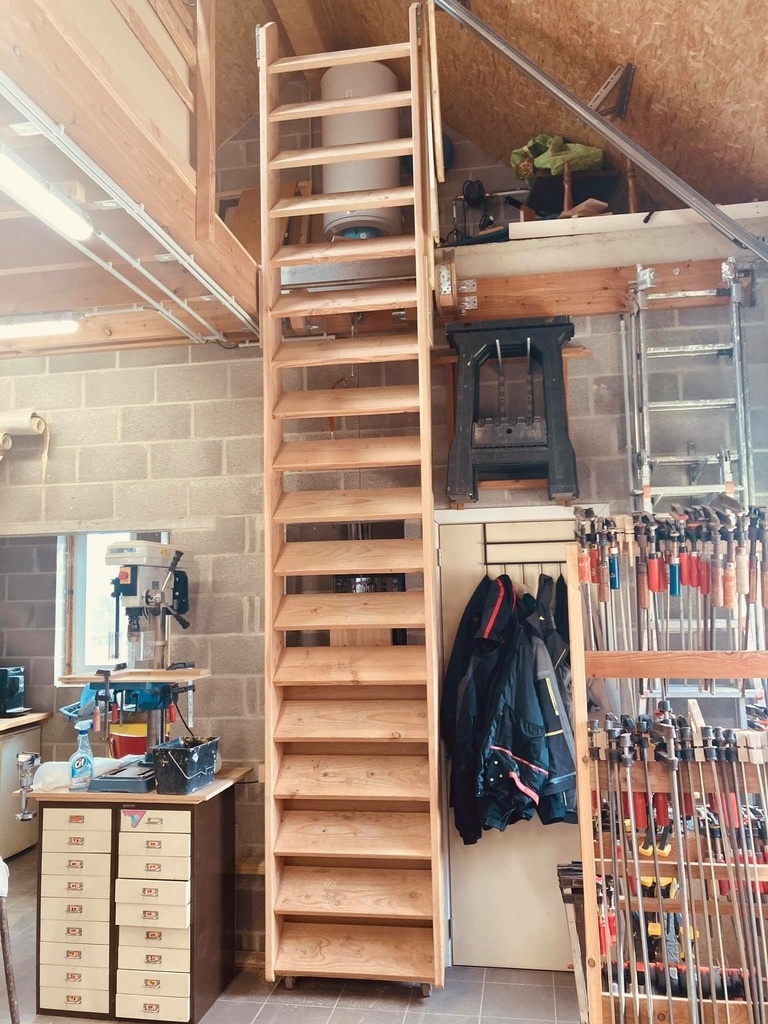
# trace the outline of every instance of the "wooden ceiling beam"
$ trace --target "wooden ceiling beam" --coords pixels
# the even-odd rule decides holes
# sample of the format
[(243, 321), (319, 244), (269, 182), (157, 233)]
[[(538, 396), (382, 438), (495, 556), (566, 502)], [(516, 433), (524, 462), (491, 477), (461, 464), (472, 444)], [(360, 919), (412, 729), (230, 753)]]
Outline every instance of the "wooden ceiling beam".
[[(335, 37), (325, 10), (319, 0), (281, 0), (277, 6), (279, 19), (295, 55), (300, 55), (329, 52), (336, 49)], [(322, 75), (322, 71), (308, 71), (305, 75), (311, 86), (313, 93), (319, 91), (319, 82)]]
[(40, 0), (27, 0), (22, 4), (10, 4), (7, 15), (0, 19), (0, 67), (110, 175), (123, 189), (143, 204), (147, 214), (166, 227), (169, 233), (221, 287), (251, 313), (256, 313), (257, 265), (217, 217), (210, 240), (195, 239), (195, 192), (190, 170), (173, 159), (162, 139), (145, 126), (148, 119), (135, 109), (135, 103), (94, 47), (77, 32), (59, 7)]

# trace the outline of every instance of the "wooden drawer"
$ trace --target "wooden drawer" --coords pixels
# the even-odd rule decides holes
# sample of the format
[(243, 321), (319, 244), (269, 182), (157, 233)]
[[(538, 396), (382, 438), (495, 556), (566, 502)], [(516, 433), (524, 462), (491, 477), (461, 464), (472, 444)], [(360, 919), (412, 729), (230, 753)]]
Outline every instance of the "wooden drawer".
[(78, 965), (61, 966), (48, 964), (41, 973), (44, 977), (46, 987), (76, 991), (86, 990), (92, 992), (109, 991), (109, 983), (110, 973), (108, 967), (86, 967)]
[(64, 1010), (70, 1013), (101, 1013), (105, 1014), (109, 1012), (109, 991), (90, 991), (72, 992), (66, 989), (41, 986), (39, 996), (41, 1010)]
[(189, 858), (191, 851), (191, 836), (187, 834), (161, 834), (149, 835), (145, 832), (141, 834), (131, 834), (122, 832), (119, 838), (119, 848), (120, 856), (136, 856), (156, 858), (161, 856)]
[(116, 903), (116, 915), (115, 919), (117, 924), (135, 927), (166, 929), (188, 929), (190, 924), (190, 909), (189, 904), (178, 906), (159, 905), (155, 907), (147, 907), (139, 904), (129, 903)]
[(172, 948), (153, 946), (136, 947), (123, 945), (122, 935), (134, 929), (120, 928), (121, 942), (118, 948), (118, 968), (132, 971), (150, 970), (157, 971), (188, 972), (190, 968), (190, 953), (189, 948)]
[(74, 971), (83, 968), (109, 968), (109, 945), (87, 945), (78, 940), (71, 943), (42, 941), (39, 945), (39, 961), (41, 965), (51, 965), (66, 966)]
[(48, 921), (85, 922), (109, 922), (110, 916), (110, 899), (86, 899), (51, 897), (42, 896), (40, 900), (40, 919)]
[(189, 834), (191, 830), (191, 812), (186, 810), (164, 810), (133, 808), (120, 810), (120, 832), (151, 833), (184, 833)]
[(51, 875), (43, 874), (41, 878), (40, 894), (44, 897), (64, 897), (71, 900), (92, 899), (109, 899), (111, 894), (110, 889), (111, 880), (108, 871), (106, 874), (73, 878), (63, 875)]
[(111, 831), (96, 830), (90, 831), (79, 828), (69, 828), (65, 830), (48, 830), (44, 825), (42, 835), (42, 852), (64, 853), (71, 854), (74, 858), (77, 854), (94, 853), (107, 854), (111, 853), (112, 837)]
[(41, 864), (41, 872), (42, 876), (53, 875), (64, 875), (76, 878), (90, 876), (104, 875), (110, 876), (110, 854), (98, 853), (81, 854), (77, 853), (55, 853), (49, 852), (42, 855)]
[[(189, 857), (151, 856), (151, 851), (145, 851), (146, 855), (141, 856), (119, 855), (118, 875), (123, 878), (135, 878), (189, 880), (191, 876), (191, 861)], [(135, 838), (128, 836), (120, 838)]]
[(50, 829), (54, 830), (79, 832), (90, 831), (104, 831), (111, 832), (112, 822), (110, 808), (79, 807), (46, 807), (43, 812), (43, 830)]
[(154, 999), (143, 995), (131, 995), (118, 993), (116, 997), (116, 1016), (135, 1019), (185, 1022), (189, 1020), (190, 1010), (190, 999), (161, 996)]
[(149, 998), (156, 996), (165, 996), (189, 998), (190, 992), (190, 973), (181, 972), (119, 969), (117, 973), (117, 992), (122, 994), (137, 995)]
[(124, 878), (120, 877), (116, 879), (115, 896), (115, 903), (133, 903), (148, 906), (161, 905), (176, 906), (188, 904), (190, 900), (190, 881), (173, 881), (153, 879), (144, 879)]
[(147, 947), (147, 949), (180, 949), (189, 950), (191, 945), (191, 934), (189, 929), (165, 927), (161, 929), (147, 925), (140, 927), (122, 926), (119, 931), (119, 946), (134, 947)]
[(75, 923), (71, 920), (56, 920), (46, 919), (41, 916), (39, 937), (41, 942), (64, 943), (70, 946), (90, 945), (109, 946), (110, 940), (110, 926), (108, 920), (96, 922), (79, 922)]

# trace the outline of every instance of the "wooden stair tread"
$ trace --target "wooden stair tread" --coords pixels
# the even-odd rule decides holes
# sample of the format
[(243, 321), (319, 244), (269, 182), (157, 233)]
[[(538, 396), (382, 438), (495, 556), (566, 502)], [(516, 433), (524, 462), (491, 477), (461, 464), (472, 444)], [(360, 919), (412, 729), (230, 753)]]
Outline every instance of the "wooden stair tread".
[(286, 317), (332, 315), (348, 312), (385, 310), (414, 308), (417, 303), (416, 285), (411, 282), (397, 282), (321, 291), (298, 290), (280, 296), (270, 310), (272, 316), (282, 318)]
[(396, 158), (412, 154), (413, 150), (413, 140), (409, 138), (390, 139), (360, 143), (349, 143), (341, 145), (313, 147), (295, 150), (286, 150), (278, 153), (269, 163), (270, 170), (278, 170), (326, 165), (351, 161), (375, 159)]
[(427, 676), (425, 647), (417, 645), (387, 647), (306, 647), (286, 648), (281, 652), (274, 678), (276, 686), (340, 684), (361, 685), (370, 684), (425, 683)]
[(274, 628), (278, 630), (348, 629), (379, 628), (423, 628), (425, 624), (424, 596), (422, 591), (409, 591), (398, 593), (337, 594), (327, 593), (285, 595), (281, 598), (274, 620)]
[(388, 387), (340, 388), (325, 390), (283, 392), (276, 401), (273, 414), (278, 419), (282, 419), (376, 415), (415, 412), (419, 410), (419, 385), (397, 385)]
[(347, 800), (386, 801), (428, 801), (430, 797), (428, 761), (426, 756), (402, 755), (340, 755), (315, 753), (311, 755), (295, 754), (283, 755), (273, 793), (277, 799)]
[(350, 541), (289, 542), (282, 545), (276, 560), (274, 571), (277, 576), (325, 575), (359, 573), (420, 572), (423, 567), (423, 547), (421, 539), (382, 539), (378, 540)]
[(310, 70), (341, 65), (406, 58), (410, 53), (410, 43), (398, 43), (299, 56), (283, 58), (273, 61), (267, 68), (268, 74), (277, 74)]
[(406, 982), (430, 982), (435, 976), (432, 928), (419, 927), (354, 924), (350, 925), (304, 922), (285, 922), (282, 927), (274, 969), (281, 975), (333, 977), (370, 980), (387, 979)]
[(416, 335), (373, 335), (368, 337), (362, 336), (350, 339), (339, 339), (304, 342), (283, 341), (273, 360), (273, 366), (281, 368), (335, 365), (341, 363), (362, 363), (412, 360), (418, 358), (418, 339)]
[(338, 523), (384, 521), (407, 519), (420, 519), (422, 514), (422, 496), (420, 487), (351, 490), (287, 492), (281, 495), (274, 512), (274, 521), (280, 523), (311, 523), (315, 522)]
[(311, 700), (307, 701), (284, 701), (281, 707), (274, 737), (279, 742), (383, 742), (404, 741), (427, 742), (427, 715), (426, 700)]
[(265, 863), (264, 859), (252, 858), (243, 858), (237, 861), (236, 868), (236, 874), (243, 876), (263, 876), (265, 873)]
[(310, 215), (333, 212), (357, 211), (390, 207), (403, 207), (413, 205), (415, 197), (413, 186), (397, 186), (392, 188), (382, 189), (356, 190), (339, 193), (323, 193), (302, 197), (290, 197), (278, 200), (269, 211), (269, 216), (275, 218)]
[(282, 814), (275, 849), (277, 856), (384, 857), (395, 859), (429, 859), (431, 855), (430, 822), (428, 814), (420, 813), (322, 811), (318, 810), (285, 810)]
[(412, 94), (410, 90), (399, 91), (365, 96), (349, 97), (300, 103), (284, 104), (278, 107), (270, 113), (269, 120), (275, 122), (348, 113), (357, 113), (411, 106)]
[(371, 438), (352, 438), (306, 441), (283, 442), (273, 464), (273, 469), (277, 471), (299, 471), (412, 466), (421, 464), (421, 438), (417, 435), (407, 436), (391, 436)]
[(411, 869), (380, 869), (345, 867), (309, 867), (285, 866), (282, 871), (276, 897), (275, 912), (279, 914), (324, 915), (337, 915), (347, 917), (382, 917), (415, 920), (431, 919), (432, 913), (431, 873), (427, 870)]
[(415, 235), (390, 235), (364, 239), (345, 239), (337, 237), (329, 241), (283, 246), (272, 259), (272, 266), (285, 267), (320, 262), (331, 263), (380, 259), (412, 257), (415, 253)]

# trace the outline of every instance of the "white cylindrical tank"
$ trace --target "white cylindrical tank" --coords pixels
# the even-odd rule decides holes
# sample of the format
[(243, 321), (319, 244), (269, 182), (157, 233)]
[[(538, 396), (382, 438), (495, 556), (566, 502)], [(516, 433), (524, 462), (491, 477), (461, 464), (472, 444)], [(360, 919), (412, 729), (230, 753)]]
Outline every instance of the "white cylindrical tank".
[[(398, 109), (378, 110), (322, 117), (322, 143), (323, 147), (394, 139), (399, 137)], [(400, 182), (399, 157), (381, 159), (361, 160), (325, 165), (323, 169), (323, 193), (330, 193), (399, 187)], [(383, 64), (372, 62), (330, 68), (321, 79), (321, 98), (325, 100), (359, 97), (396, 91), (398, 87), (396, 75)], [(399, 208), (378, 209), (329, 213), (324, 216), (324, 231), (327, 238), (344, 233), (361, 237), (379, 235), (401, 234), (401, 212)]]

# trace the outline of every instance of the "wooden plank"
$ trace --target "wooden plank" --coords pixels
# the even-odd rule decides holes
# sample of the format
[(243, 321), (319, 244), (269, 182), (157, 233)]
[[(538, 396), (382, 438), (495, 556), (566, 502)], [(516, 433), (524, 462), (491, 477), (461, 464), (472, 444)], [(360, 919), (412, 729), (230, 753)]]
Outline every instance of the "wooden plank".
[(7, 733), (27, 728), (34, 725), (42, 723), (53, 717), (52, 713), (46, 712), (33, 712), (27, 714), (6, 718), (0, 718), (0, 733)]
[(184, 3), (173, 0), (147, 0), (158, 17), (166, 31), (189, 66), (193, 68), (196, 62), (196, 51), (193, 39), (194, 20), (190, 11)]
[[(679, 777), (672, 773), (665, 764), (651, 760), (648, 765), (649, 773), (654, 791), (663, 792), (671, 792), (672, 783), (676, 780), (686, 792), (697, 793), (701, 788), (698, 762), (692, 763), (691, 768), (692, 774), (690, 780), (682, 762)], [(743, 766), (746, 779), (746, 792), (758, 795), (761, 789), (758, 763), (744, 762)], [(712, 772), (712, 762), (702, 762), (704, 786), (707, 792), (715, 792), (715, 787)], [(636, 763), (632, 769), (633, 784), (638, 791), (644, 791), (645, 783), (641, 763)], [(599, 763), (600, 784), (604, 792), (607, 785), (607, 772), (605, 760)], [(594, 775), (590, 773), (590, 786), (594, 786)], [(720, 788), (723, 789), (723, 776), (719, 773)], [(738, 770), (741, 781), (741, 762)], [(742, 757), (747, 753), (742, 748)], [(729, 768), (727, 778), (731, 778)], [(756, 752), (759, 758), (762, 752)], [(692, 849), (691, 856), (695, 856)]]
[(292, 811), (287, 809), (283, 813), (275, 851), (282, 856), (341, 856), (353, 858), (385, 857), (391, 859), (428, 859), (430, 855), (429, 818), (427, 814), (389, 812), (385, 813), (308, 810)]
[(216, 214), (216, 153), (215, 118), (215, 0), (197, 0), (196, 42), (197, 62), (194, 79), (195, 87), (195, 133), (196, 207), (196, 239), (210, 241), (213, 237)]
[(390, 284), (367, 285), (361, 288), (320, 291), (312, 291), (298, 290), (284, 295), (272, 306), (271, 315), (276, 318), (299, 316), (311, 316), (332, 315), (337, 313), (412, 308), (416, 306), (416, 288), (411, 284), (398, 282)]
[(275, 731), (275, 739), (281, 742), (301, 742), (332, 743), (369, 741), (374, 742), (389, 742), (406, 741), (427, 742), (426, 704), (424, 700), (397, 700), (292, 700), (283, 702)]
[(420, 465), (420, 440), (417, 434), (413, 436), (376, 438), (374, 444), (370, 438), (342, 438), (331, 440), (284, 442), (274, 463), (274, 469), (281, 471), (297, 471), (386, 467)]
[(261, 258), (261, 193), (259, 189), (253, 188), (243, 190), (234, 213), (231, 228), (232, 232), (251, 256), (259, 263)]
[(415, 412), (419, 410), (419, 388), (413, 384), (386, 387), (340, 388), (329, 390), (284, 392), (275, 404), (274, 415), (277, 419), (286, 419), (376, 415)]
[[(161, 794), (155, 791), (142, 794), (142, 804), (150, 804), (189, 805), (207, 802), (238, 782), (251, 772), (251, 767), (225, 767), (216, 774), (214, 781), (192, 794), (180, 795)], [(76, 806), (81, 803), (108, 803), (125, 804), (125, 793), (96, 792), (82, 791), (73, 793), (66, 789), (30, 791), (30, 798), (44, 804), (51, 803), (73, 804)]]
[(265, 868), (264, 861), (257, 858), (245, 858), (238, 861), (236, 865), (236, 874), (240, 876), (263, 876), (265, 872)]
[(377, 801), (420, 801), (429, 799), (429, 789), (426, 758), (421, 756), (387, 755), (334, 755), (329, 753), (306, 755), (289, 754), (282, 757), (274, 792), (276, 799), (312, 798), (317, 800), (334, 799)]
[(354, 338), (295, 342), (284, 340), (275, 357), (274, 364), (282, 368), (291, 367), (336, 365), (342, 363), (367, 363), (412, 360), (418, 357), (417, 347), (418, 341), (415, 335), (365, 335)]
[(312, 215), (330, 212), (342, 212), (348, 210), (364, 210), (385, 207), (403, 207), (411, 205), (414, 199), (414, 190), (412, 186), (398, 186), (387, 189), (370, 189), (340, 193), (318, 194), (310, 196), (279, 200), (270, 208), (269, 216), (278, 218), (295, 215)]
[(212, 238), (205, 242), (195, 237), (195, 193), (191, 169), (177, 154), (173, 154), (148, 115), (138, 110), (132, 96), (94, 46), (78, 32), (67, 18), (62, 6), (38, 0), (27, 0), (22, 4), (12, 4), (7, 17), (0, 19), (0, 67), (56, 122), (128, 193), (140, 198), (148, 214), (165, 227), (174, 238), (224, 290), (252, 313), (255, 309), (257, 266), (222, 223), (217, 218)]
[(275, 684), (281, 686), (308, 685), (330, 685), (401, 684), (422, 683), (426, 680), (425, 647), (417, 645), (391, 647), (384, 650), (378, 647), (338, 648), (319, 647), (289, 648), (283, 650), (275, 675)]
[(344, 628), (348, 629), (365, 628), (424, 628), (424, 606), (423, 593), (418, 590), (398, 593), (336, 594), (332, 593), (284, 595), (275, 616), (274, 625), (277, 630), (298, 630)]
[(705, 651), (609, 652), (586, 652), (585, 661), (587, 674), (598, 678), (637, 679), (645, 678), (720, 679), (765, 678), (768, 674), (768, 652), (740, 651)]
[(357, 160), (395, 158), (413, 154), (413, 140), (409, 138), (392, 139), (361, 143), (355, 143), (325, 147), (318, 147), (296, 150), (286, 150), (279, 153), (270, 163), (270, 168), (280, 170), (327, 165)]
[(431, 97), (432, 127), (434, 146), (434, 155), (435, 169), (437, 180), (441, 183), (445, 181), (445, 171), (441, 100), (440, 94), (436, 28), (434, 0), (426, 0), (427, 26), (426, 36), (429, 60), (429, 69), (427, 73)]
[[(334, 42), (329, 21), (322, 0), (280, 0), (279, 7), (276, 5), (275, 9), (293, 53), (299, 55), (324, 52), (333, 48)], [(320, 78), (320, 71), (316, 69), (308, 69), (305, 74), (313, 93), (319, 92)]]
[(286, 922), (282, 929), (275, 970), (281, 975), (334, 977), (369, 980), (388, 979), (396, 981), (429, 983), (434, 980), (434, 963), (432, 930), (423, 927), (358, 925)]
[(284, 246), (279, 251), (273, 261), (273, 265), (282, 267), (301, 265), (319, 262), (342, 262), (363, 260), (397, 258), (405, 258), (415, 255), (415, 237), (406, 235), (393, 235), (364, 239), (345, 239), (335, 236), (333, 240), (301, 245)]
[(111, 0), (112, 4), (131, 30), (134, 35), (179, 97), (191, 112), (194, 108), (194, 97), (188, 83), (184, 81), (135, 8), (131, 6), (128, 0)]
[(276, 913), (287, 915), (363, 917), (368, 918), (384, 917), (407, 920), (431, 919), (432, 911), (430, 872), (424, 870), (321, 867), (301, 867), (289, 866), (284, 869), (276, 901)]
[(273, 75), (374, 61), (381, 61), (407, 57), (409, 53), (409, 45), (405, 43), (394, 44), (328, 52), (278, 59), (270, 65), (268, 71)]
[(423, 567), (423, 552), (420, 540), (404, 539), (382, 539), (382, 540), (301, 542), (285, 543), (280, 551), (273, 571), (282, 576), (311, 575), (326, 575), (356, 573), (419, 573)]
[[(689, 1006), (687, 998), (671, 997), (672, 1009), (670, 1010), (669, 997), (660, 995), (652, 995), (653, 1013), (650, 1020), (645, 996), (641, 997), (639, 1004), (639, 1022), (635, 1021), (634, 1005), (632, 999), (627, 999), (624, 1014), (625, 1024), (668, 1024), (669, 1020), (690, 1023)], [(711, 1000), (697, 1000), (701, 1024), (716, 1024), (726, 1018), (730, 1024), (749, 1024), (752, 1018), (750, 1008), (746, 1002), (731, 1000), (727, 1003), (718, 1001), (718, 1011), (716, 1015)], [(615, 1008), (611, 1009), (611, 997), (603, 992), (600, 997), (602, 1004), (602, 1015), (589, 1018), (595, 1021), (600, 1019), (606, 1024), (615, 1019)]]
[(274, 513), (274, 520), (279, 523), (344, 522), (367, 522), (422, 518), (421, 489), (409, 488), (290, 492), (282, 494)]
[(368, 112), (389, 109), (408, 107), (411, 103), (411, 90), (401, 90), (399, 91), (366, 96), (351, 97), (281, 105), (270, 115), (271, 120), (280, 122), (298, 119), (311, 118), (341, 114)]

